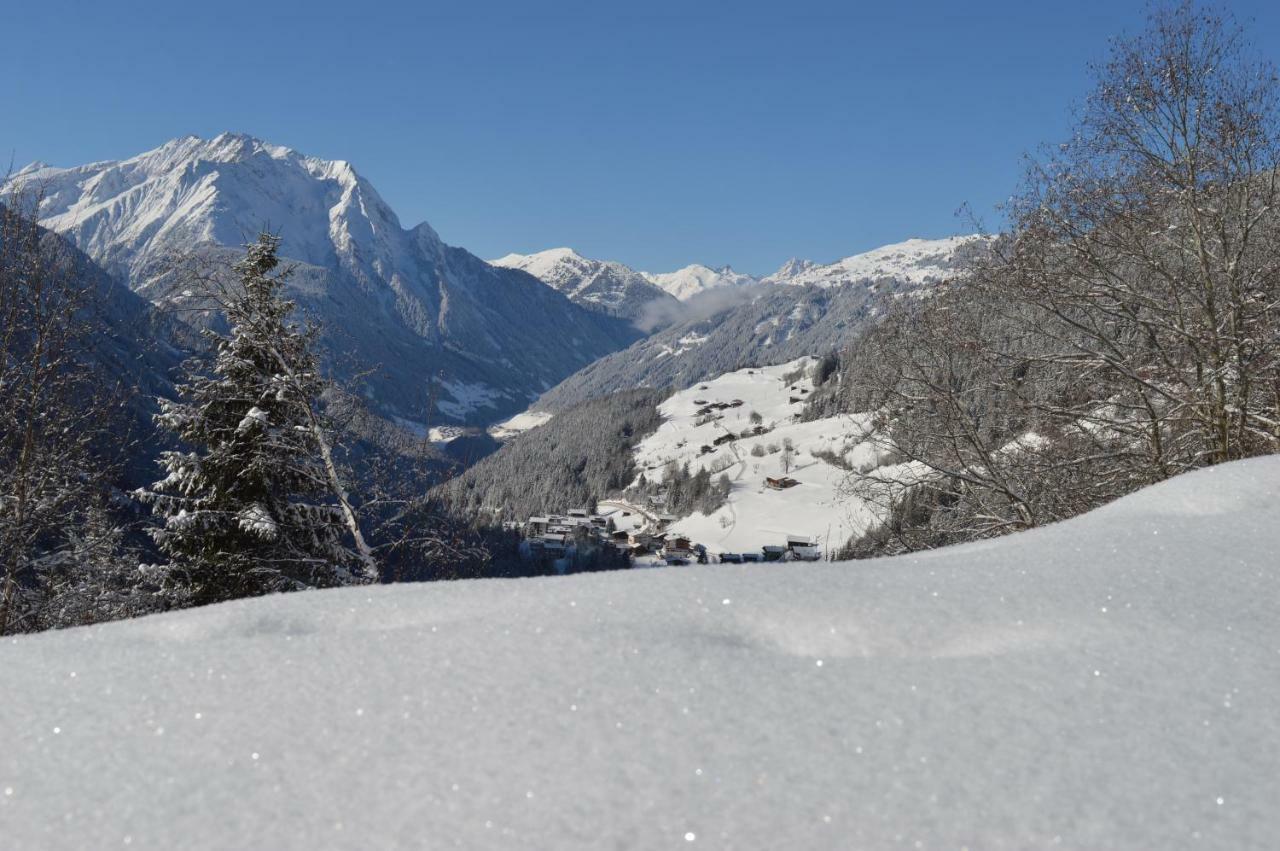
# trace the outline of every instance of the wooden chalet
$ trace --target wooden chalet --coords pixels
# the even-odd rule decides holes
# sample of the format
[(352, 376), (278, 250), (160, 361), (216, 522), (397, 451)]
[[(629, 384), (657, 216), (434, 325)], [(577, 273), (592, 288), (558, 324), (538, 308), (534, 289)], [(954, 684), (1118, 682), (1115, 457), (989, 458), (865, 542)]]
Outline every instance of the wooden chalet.
[(796, 479), (785, 477), (766, 477), (764, 481), (765, 486), (771, 489), (778, 490), (782, 490), (793, 487), (799, 484)]

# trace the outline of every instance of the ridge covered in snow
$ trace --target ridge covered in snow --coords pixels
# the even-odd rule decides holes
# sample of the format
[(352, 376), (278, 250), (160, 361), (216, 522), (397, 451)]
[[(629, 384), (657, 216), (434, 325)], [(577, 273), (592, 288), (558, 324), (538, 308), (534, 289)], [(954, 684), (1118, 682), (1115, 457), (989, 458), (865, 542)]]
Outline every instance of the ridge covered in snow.
[(281, 236), (281, 255), (298, 267), (288, 294), (323, 324), (330, 351), (354, 373), (369, 372), (365, 392), (376, 405), (408, 418), (420, 417), (430, 402), (432, 415), (455, 421), (489, 422), (520, 410), (529, 398), (589, 362), (634, 340), (639, 335), (629, 324), (582, 310), (522, 273), (489, 266), (463, 250), (445, 245), (426, 222), (407, 229), (369, 183), (346, 162), (315, 158), (241, 134), (226, 133), (209, 140), (187, 135), (136, 157), (69, 168), (33, 164), (14, 175), (4, 188), (24, 186), (41, 193), (38, 218), (157, 305), (190, 307), (191, 289), (174, 270), (178, 257), (223, 258), (267, 227)]
[(14, 638), (0, 645), (6, 695), (0, 706), (0, 824), (11, 847), (530, 848), (666, 847), (1271, 849), (1280, 830), (1280, 626), (1273, 602), (1279, 598), (1280, 456), (1216, 466), (1170, 480), (1074, 520), (1005, 538), (895, 558), (832, 564), (721, 565), (550, 578), (385, 586), (270, 596), (101, 626)]
[(415, 241), (430, 253), (439, 251), (439, 238), (425, 222), (408, 232), (374, 189), (347, 162), (318, 159), (240, 133), (225, 133), (208, 140), (193, 136), (174, 139), (153, 150), (125, 160), (97, 162), (67, 169), (34, 164), (17, 173), (11, 182), (37, 187), (43, 194), (39, 212), (41, 224), (72, 238), (78, 246), (114, 272), (135, 273), (139, 265), (163, 250), (175, 251), (194, 244), (242, 245), (265, 226), (279, 230), (285, 257), (320, 267), (341, 263), (367, 272), (401, 263)]
[(830, 287), (888, 279), (915, 286), (937, 283), (955, 274), (989, 240), (984, 236), (972, 235), (935, 239), (911, 239), (824, 264), (793, 257), (772, 274), (762, 278), (740, 273), (727, 266), (713, 268), (696, 263), (671, 273), (644, 273), (617, 262), (587, 259), (570, 248), (555, 248), (527, 255), (510, 254), (490, 262), (497, 266), (522, 269), (582, 304), (595, 304), (615, 312), (620, 304), (632, 308), (646, 291), (639, 282), (646, 281), (682, 302), (720, 288), (769, 284)]
[(692, 264), (674, 272), (657, 274), (636, 270), (619, 262), (595, 260), (583, 257), (571, 248), (554, 248), (528, 255), (512, 254), (490, 261), (493, 265), (526, 271), (579, 303), (617, 314), (638, 316), (646, 305), (656, 302), (686, 301), (703, 293), (723, 287), (754, 285), (758, 281), (751, 276), (738, 273), (728, 266), (716, 269), (700, 264)]
[(529, 255), (511, 254), (489, 262), (496, 267), (518, 269), (528, 273), (582, 306), (612, 315), (634, 318), (653, 302), (671, 301), (671, 297), (642, 274), (618, 262), (588, 259), (569, 248), (555, 248)]
[(940, 282), (955, 274), (966, 259), (982, 249), (989, 239), (978, 234), (937, 239), (911, 239), (847, 257), (830, 264), (817, 264), (811, 261), (792, 258), (775, 273), (762, 279), (766, 283), (828, 287), (885, 279), (890, 279), (918, 286)]
[(674, 272), (666, 273), (641, 273), (652, 282), (681, 301), (686, 301), (701, 294), (725, 287), (735, 287), (750, 286), (759, 282), (755, 277), (737, 272), (727, 265), (716, 269), (700, 264), (692, 264)]

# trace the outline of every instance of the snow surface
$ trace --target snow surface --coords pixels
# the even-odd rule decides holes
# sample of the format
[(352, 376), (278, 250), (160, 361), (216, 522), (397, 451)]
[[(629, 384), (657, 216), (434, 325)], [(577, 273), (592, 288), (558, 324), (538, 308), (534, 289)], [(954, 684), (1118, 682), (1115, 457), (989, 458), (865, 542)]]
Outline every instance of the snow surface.
[(11, 848), (650, 848), (1273, 848), (1280, 833), (1280, 570), (1280, 457), (1205, 469), (1149, 489), (1077, 520), (991, 542), (869, 562), (696, 567), (541, 579), (473, 581), (279, 595), (98, 627), (14, 639), (0, 647), (6, 697), (0, 703), (0, 831)]
[[(880, 519), (880, 511), (847, 494), (848, 471), (812, 454), (832, 452), (850, 466), (865, 471), (885, 461), (881, 447), (865, 439), (869, 425), (867, 416), (839, 416), (804, 422), (796, 421), (805, 403), (814, 388), (810, 375), (818, 361), (808, 357), (780, 365), (747, 368), (719, 376), (672, 395), (658, 407), (664, 422), (635, 448), (636, 467), (650, 480), (661, 481), (667, 462), (688, 463), (692, 473), (706, 467), (716, 477), (724, 472), (732, 480), (728, 502), (710, 515), (695, 513), (671, 526), (713, 552), (758, 552), (763, 545), (785, 545), (788, 535), (808, 537), (826, 552), (836, 548)], [(729, 432), (740, 436), (754, 427), (749, 415), (758, 413), (767, 432), (714, 447), (714, 439)], [(742, 406), (715, 412), (719, 419), (701, 423), (699, 402), (730, 402), (741, 399)], [(801, 484), (781, 491), (765, 488), (764, 477), (792, 476)], [(783, 448), (788, 440), (794, 448), (790, 470), (784, 469)], [(750, 453), (758, 445), (768, 453), (760, 458)], [(711, 445), (715, 451), (703, 455), (702, 446)]]

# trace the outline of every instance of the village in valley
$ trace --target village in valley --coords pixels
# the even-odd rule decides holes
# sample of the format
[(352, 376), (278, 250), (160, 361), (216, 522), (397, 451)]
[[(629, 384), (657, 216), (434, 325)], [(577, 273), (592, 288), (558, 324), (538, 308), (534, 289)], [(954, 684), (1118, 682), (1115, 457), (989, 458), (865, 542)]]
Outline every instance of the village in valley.
[(805, 405), (813, 391), (819, 360), (806, 357), (783, 365), (737, 370), (674, 394), (659, 406), (663, 424), (633, 449), (637, 478), (625, 490), (587, 506), (564, 508), (505, 523), (509, 531), (520, 535), (520, 558), (541, 565), (544, 573), (692, 564), (815, 561), (830, 557), (854, 532), (874, 519), (869, 507), (847, 495), (846, 485), (850, 470), (876, 467), (885, 460), (866, 436), (866, 421), (845, 416), (803, 420)]

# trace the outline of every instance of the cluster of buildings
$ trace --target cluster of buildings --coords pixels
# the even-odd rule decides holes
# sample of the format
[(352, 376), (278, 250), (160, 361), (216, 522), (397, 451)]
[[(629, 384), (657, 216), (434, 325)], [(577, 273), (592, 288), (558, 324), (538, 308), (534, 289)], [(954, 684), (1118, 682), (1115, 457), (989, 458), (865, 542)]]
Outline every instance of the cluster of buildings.
[(564, 513), (532, 516), (523, 524), (512, 524), (522, 535), (521, 555), (525, 560), (542, 564), (546, 572), (562, 574), (587, 570), (624, 569), (638, 564), (657, 565), (799, 561), (818, 561), (822, 555), (820, 548), (807, 537), (787, 536), (785, 545), (768, 545), (755, 552), (713, 554), (703, 545), (667, 527), (678, 518), (665, 514), (655, 514), (636, 507), (626, 508), (615, 502), (612, 508), (594, 513), (584, 508), (571, 509)]
[(673, 515), (656, 514), (637, 508), (616, 507), (595, 514), (584, 508), (570, 509), (566, 513), (531, 516), (521, 528), (524, 544), (522, 551), (531, 560), (547, 562), (558, 573), (582, 569), (583, 556), (609, 567), (629, 567), (633, 558), (653, 555), (669, 564), (707, 563), (706, 548), (666, 529), (676, 519)]
[(703, 399), (695, 399), (693, 403), (699, 407), (696, 413), (699, 416), (706, 416), (711, 415), (715, 412), (735, 408), (742, 407), (744, 403), (742, 399), (734, 399), (729, 402), (709, 402)]
[(821, 548), (808, 537), (796, 536), (786, 536), (786, 545), (764, 545), (759, 552), (720, 553), (717, 560), (721, 563), (783, 562), (781, 561), (819, 561), (822, 557)]

